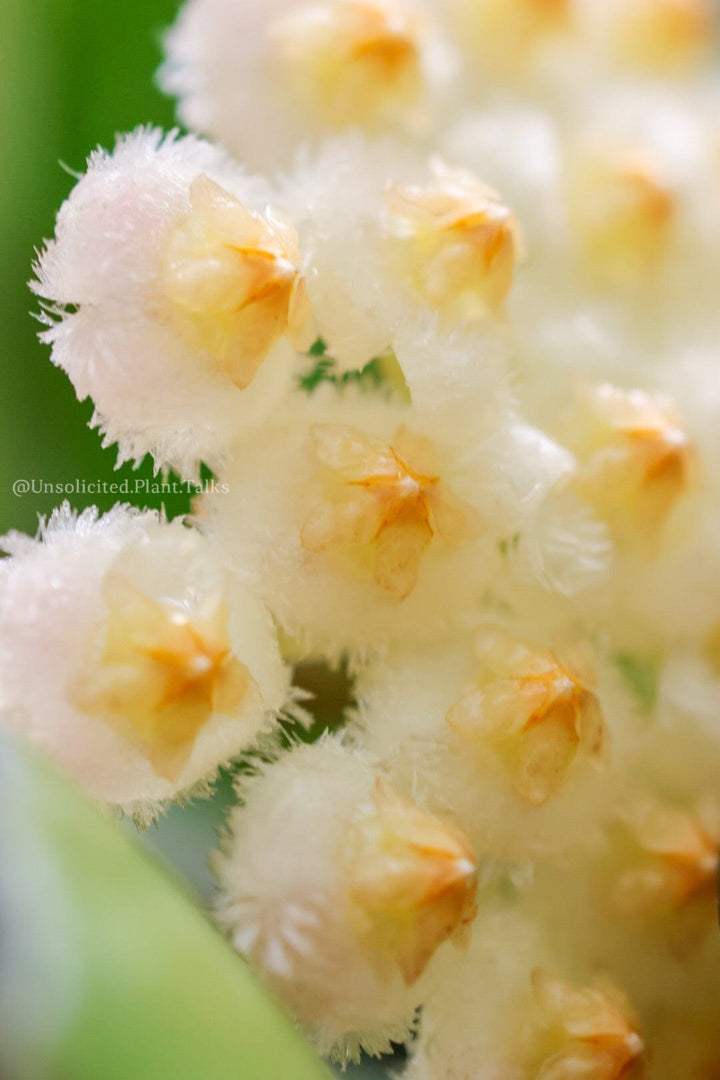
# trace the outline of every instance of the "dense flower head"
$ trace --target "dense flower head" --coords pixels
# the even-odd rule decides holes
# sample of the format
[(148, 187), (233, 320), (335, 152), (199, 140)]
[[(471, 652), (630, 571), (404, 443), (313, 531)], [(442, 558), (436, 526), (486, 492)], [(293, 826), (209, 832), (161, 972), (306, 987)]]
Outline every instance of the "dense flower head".
[[(105, 515), (57, 510), (36, 540), (9, 535), (0, 569), (0, 722), (46, 749), (98, 800), (148, 821), (170, 801), (207, 791), (219, 768), (243, 756), (236, 804), (214, 863), (220, 925), (324, 1055), (344, 1063), (407, 1042), (406, 1080), (709, 1080), (718, 1073), (720, 939), (715, 927), (720, 829), (720, 407), (717, 251), (720, 240), (720, 93), (711, 60), (718, 15), (706, 0), (187, 0), (168, 36), (160, 79), (190, 129), (223, 142), (140, 129), (92, 155), (35, 267), (47, 343), (121, 461), (145, 456), (192, 479), (208, 464), (221, 485), (194, 501), (192, 525), (120, 506)], [(291, 687), (288, 660), (346, 684), (344, 703), (318, 701), (318, 723), (298, 737), (305, 691)]]

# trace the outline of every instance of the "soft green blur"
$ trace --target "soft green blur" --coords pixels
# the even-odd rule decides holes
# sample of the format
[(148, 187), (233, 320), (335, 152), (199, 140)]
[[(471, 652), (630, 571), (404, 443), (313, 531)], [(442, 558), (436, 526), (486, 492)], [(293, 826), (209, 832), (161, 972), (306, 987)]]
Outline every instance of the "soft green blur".
[(329, 1080), (329, 1074), (250, 972), (173, 881), (146, 859), (111, 820), (104, 820), (74, 789), (26, 750), (0, 737), (0, 919), (5, 937), (0, 972), (0, 1074), (8, 1080), (287, 1080)]
[[(55, 213), (75, 181), (62, 166), (81, 172), (87, 155), (98, 145), (112, 147), (116, 133), (147, 123), (172, 126), (174, 105), (154, 87), (153, 77), (160, 60), (162, 30), (173, 21), (178, 0), (4, 0), (0, 5), (0, 68), (5, 89), (0, 101), (0, 146), (2, 153), (2, 198), (0, 202), (0, 288), (3, 328), (0, 350), (0, 533), (12, 527), (35, 532), (38, 514), (47, 514), (63, 497), (56, 494), (29, 494), (21, 498), (12, 495), (12, 483), (19, 478), (55, 484), (73, 482), (76, 478), (113, 480), (152, 476), (146, 464), (138, 475), (129, 467), (114, 473), (115, 450), (102, 450), (98, 436), (86, 426), (92, 411), (90, 402), (78, 403), (67, 377), (49, 363), (49, 349), (36, 341), (37, 324), (28, 313), (39, 306), (27, 288), (34, 248), (53, 233)], [(69, 496), (72, 503), (81, 507), (96, 501), (103, 509), (113, 504), (113, 496)], [(170, 513), (184, 509), (188, 501), (177, 498), (167, 505)], [(160, 495), (139, 500), (159, 506)]]

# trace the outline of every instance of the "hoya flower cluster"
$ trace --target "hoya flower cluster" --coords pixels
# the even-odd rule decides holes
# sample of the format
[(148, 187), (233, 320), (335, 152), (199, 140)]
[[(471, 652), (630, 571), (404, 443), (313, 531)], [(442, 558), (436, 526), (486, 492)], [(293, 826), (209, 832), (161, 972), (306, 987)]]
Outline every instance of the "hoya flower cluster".
[[(704, 0), (187, 0), (168, 36), (160, 78), (194, 135), (139, 129), (92, 156), (37, 261), (35, 281), (54, 361), (96, 406), (94, 421), (121, 461), (152, 455), (156, 466), (194, 479), (208, 465), (224, 484), (198, 500), (186, 524), (120, 506), (104, 517), (58, 509), (36, 539), (7, 537), (0, 608), (0, 717), (46, 749), (98, 800), (148, 821), (171, 800), (208, 791), (221, 765), (258, 748), (215, 860), (221, 925), (325, 1055), (344, 1062), (409, 1040), (408, 1080), (711, 1080), (720, 1073), (720, 945), (715, 918), (720, 830), (720, 316), (715, 287), (720, 233), (720, 82), (712, 63), (718, 10)], [(291, 666), (306, 659), (348, 665), (355, 699), (341, 729), (283, 749), (279, 719), (305, 719)]]

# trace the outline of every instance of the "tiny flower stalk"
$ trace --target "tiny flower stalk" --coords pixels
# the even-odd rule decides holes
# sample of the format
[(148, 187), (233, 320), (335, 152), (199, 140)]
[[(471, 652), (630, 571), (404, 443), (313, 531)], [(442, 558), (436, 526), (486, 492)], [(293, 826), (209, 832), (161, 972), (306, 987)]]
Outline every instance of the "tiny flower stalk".
[(259, 704), (259, 691), (247, 668), (232, 654), (227, 631), (228, 612), (220, 598), (209, 598), (194, 612), (176, 604), (156, 602), (119, 574), (109, 574), (103, 588), (109, 613), (104, 626), (94, 631), (88, 663), (71, 686), (71, 697), (79, 710), (107, 722), (145, 752), (157, 776), (176, 781), (190, 757), (196, 737), (214, 714), (235, 716), (252, 700)]
[(481, 527), (474, 509), (451, 492), (438, 474), (433, 445), (429, 439), (412, 433), (404, 426), (399, 427), (390, 445), (351, 427), (337, 424), (315, 424), (309, 431), (315, 455), (324, 470), (320, 477), (320, 494), (301, 529), (302, 546), (309, 552), (322, 552), (332, 548), (359, 549), (359, 557), (370, 546), (373, 551), (373, 572), (375, 583), (397, 601), (405, 599), (415, 588), (423, 555), (430, 544), (437, 541), (453, 545), (472, 539)]
[(658, 802), (651, 802), (636, 808), (627, 822), (627, 835), (631, 848), (628, 865), (618, 874), (612, 893), (612, 905), (615, 911), (627, 915), (641, 915), (673, 912), (685, 906), (699, 904), (714, 912), (720, 847), (720, 804), (713, 798), (693, 811)]
[(597, 147), (578, 151), (571, 157), (567, 177), (567, 200), (570, 222), (581, 256), (589, 272), (600, 281), (616, 287), (639, 285), (662, 266), (668, 249), (677, 212), (676, 197), (653, 158), (640, 150)]
[(309, 347), (315, 337), (294, 229), (268, 209), (264, 217), (247, 210), (241, 202), (204, 174), (199, 176), (189, 187), (190, 211), (171, 228), (161, 255), (161, 283), (166, 297), (172, 304), (178, 328), (193, 348), (211, 357), (239, 389), (247, 388), (273, 344), (285, 334), (298, 349)]
[(438, 946), (448, 939), (458, 939), (476, 914), (476, 860), (471, 846), (463, 834), (400, 798), (386, 783), (378, 780), (372, 795), (372, 807), (369, 813), (351, 826), (346, 839), (344, 858), (350, 900), (357, 913), (362, 935), (373, 949), (398, 965), (406, 984), (411, 985), (420, 977)]
[(635, 1074), (645, 1047), (639, 1031), (639, 1022), (624, 994), (613, 984), (605, 980), (595, 988), (577, 987), (543, 969), (535, 969), (531, 976), (533, 993), (545, 1020), (547, 1042), (557, 1048), (545, 1056), (532, 1080), (577, 1080), (581, 1077), (590, 1080), (627, 1080)]
[(337, 129), (357, 123), (371, 125), (380, 117), (414, 103), (422, 87), (418, 30), (414, 19), (398, 5), (380, 0), (323, 0), (305, 5), (278, 20), (270, 29), (276, 52), (302, 95), (308, 97), (325, 122)]
[(581, 675), (572, 671), (553, 654), (531, 649), (520, 643), (492, 635), (479, 637), (477, 650), (481, 665), (479, 685), (462, 696), (447, 713), (446, 720), (451, 729), (469, 742), (490, 747), (504, 763), (515, 787), (522, 797), (537, 806), (541, 806), (559, 791), (568, 770), (580, 752), (599, 768), (607, 758), (609, 738), (600, 703)]
[(386, 189), (385, 198), (392, 217), (393, 230), (401, 245), (400, 255), (405, 269), (418, 289), (431, 305), (449, 317), (476, 320), (488, 316), (502, 316), (522, 246), (518, 224), (514, 216), (495, 191), (483, 184), (471, 172), (450, 169), (436, 160), (433, 181), (427, 186), (393, 184)]
[(582, 462), (577, 481), (578, 491), (591, 502), (613, 530), (617, 539), (634, 544), (651, 556), (657, 553), (664, 527), (676, 505), (693, 486), (697, 475), (696, 452), (671, 402), (663, 396), (639, 390), (624, 390), (609, 384), (602, 384), (586, 391), (584, 398), (584, 449), (579, 453)]

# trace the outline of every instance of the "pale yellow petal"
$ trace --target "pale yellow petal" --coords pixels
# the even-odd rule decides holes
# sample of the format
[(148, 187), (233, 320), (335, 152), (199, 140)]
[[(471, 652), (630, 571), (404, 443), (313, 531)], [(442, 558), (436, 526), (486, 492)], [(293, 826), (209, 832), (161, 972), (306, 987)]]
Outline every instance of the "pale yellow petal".
[(375, 544), (375, 563), (374, 576), (376, 584), (391, 595), (396, 601), (403, 601), (413, 590), (417, 582), (422, 556), (432, 539), (432, 529), (411, 510), (398, 515), (393, 523), (382, 531)]

